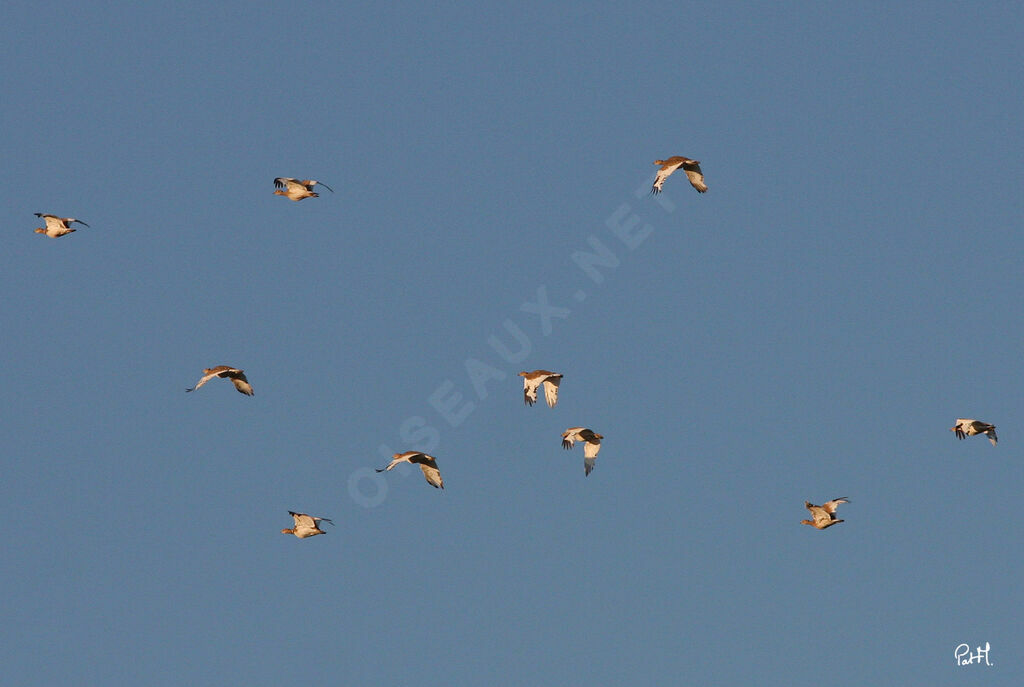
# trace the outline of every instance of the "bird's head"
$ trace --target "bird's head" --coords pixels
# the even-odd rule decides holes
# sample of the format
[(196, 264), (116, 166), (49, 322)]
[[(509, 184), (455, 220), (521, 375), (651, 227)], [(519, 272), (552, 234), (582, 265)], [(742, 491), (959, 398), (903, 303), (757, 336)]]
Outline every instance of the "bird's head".
[(45, 229), (40, 227), (40, 228), (33, 229), (35, 233), (43, 234), (46, 230)]
[(604, 438), (603, 435), (595, 433), (594, 436), (596, 439), (600, 440)]
[(281, 533), (286, 534), (293, 534), (294, 530), (292, 529), (286, 528), (281, 530)]
[(665, 163), (665, 161), (660, 159), (653, 162), (654, 165), (664, 165)]

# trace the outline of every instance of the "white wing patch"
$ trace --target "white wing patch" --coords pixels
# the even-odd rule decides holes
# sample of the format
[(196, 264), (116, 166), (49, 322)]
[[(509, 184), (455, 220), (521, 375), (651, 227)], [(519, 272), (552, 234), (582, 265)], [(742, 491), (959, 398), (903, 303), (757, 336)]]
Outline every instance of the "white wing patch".
[(585, 475), (589, 475), (594, 468), (597, 455), (600, 449), (600, 440), (595, 438), (587, 441), (584, 445), (584, 457)]
[[(558, 390), (561, 379), (561, 377), (552, 376), (545, 379), (543, 383), (546, 403), (549, 407), (553, 408), (557, 404), (558, 398)], [(536, 388), (534, 391), (534, 401), (536, 401)]]
[(230, 378), (235, 388), (240, 392), (246, 395), (252, 396), (254, 395), (254, 391), (251, 385), (243, 378)]
[(435, 458), (421, 452), (413, 451), (409, 451), (402, 454), (394, 456), (390, 463), (384, 468), (377, 469), (376, 472), (383, 472), (391, 470), (398, 464), (402, 462), (416, 463), (420, 466), (425, 478), (428, 483), (437, 488), (444, 488), (443, 480), (437, 466)]
[(427, 482), (436, 488), (444, 488), (443, 481), (439, 470), (436, 466), (425, 463), (421, 463), (420, 466)]
[(671, 166), (664, 167), (658, 170), (655, 181), (652, 188), (652, 193), (661, 193), (664, 182), (667, 178), (682, 165), (682, 161)]
[(209, 381), (209, 380), (218, 375), (215, 373), (211, 373), (206, 375), (205, 375), (197, 382), (195, 386), (185, 390), (188, 392), (196, 391)]
[(528, 377), (524, 377), (524, 400), (526, 404), (531, 406), (535, 404), (537, 400), (537, 393), (541, 380), (539, 379), (532, 379)]
[(685, 172), (692, 186), (700, 193), (707, 192), (708, 188), (704, 182), (704, 178), (698, 166), (695, 170), (687, 169)]
[(580, 441), (584, 442), (584, 459), (585, 475), (589, 475), (594, 467), (597, 455), (600, 450), (601, 441), (601, 437), (588, 428), (578, 427), (566, 429), (562, 436), (562, 445), (564, 449), (572, 449), (576, 441)]
[(66, 224), (63, 219), (52, 215), (44, 215), (43, 218), (44, 219), (48, 230), (58, 231), (69, 228)]

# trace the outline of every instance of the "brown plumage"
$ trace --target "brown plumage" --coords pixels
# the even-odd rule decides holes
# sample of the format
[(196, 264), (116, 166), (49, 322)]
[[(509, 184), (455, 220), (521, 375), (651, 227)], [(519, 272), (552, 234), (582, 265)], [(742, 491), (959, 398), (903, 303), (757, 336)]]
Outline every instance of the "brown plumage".
[(974, 436), (978, 434), (982, 434), (986, 435), (993, 446), (997, 445), (998, 439), (995, 431), (996, 427), (990, 424), (972, 419), (966, 418), (958, 418), (955, 425), (949, 429), (954, 432), (957, 438), (962, 440), (969, 436)]
[(665, 160), (657, 160), (652, 164), (661, 165), (652, 188), (652, 193), (660, 193), (665, 180), (674, 172), (681, 167), (685, 172), (692, 186), (700, 193), (705, 193), (708, 189), (700, 168), (700, 162), (683, 156), (673, 156)]
[(279, 177), (274, 179), (274, 184), (277, 189), (273, 194), (287, 197), (291, 200), (297, 202), (310, 197), (319, 197), (318, 193), (313, 192), (313, 188), (318, 184), (326, 188), (333, 193), (333, 189), (323, 183), (313, 179), (301, 180), (290, 178)]
[(820, 506), (805, 501), (805, 506), (810, 512), (813, 520), (802, 520), (801, 524), (809, 525), (819, 529), (825, 529), (835, 524), (845, 521), (842, 519), (837, 519), (835, 515), (836, 508), (843, 503), (849, 503), (848, 497), (841, 497), (824, 503)]
[(537, 391), (542, 383), (544, 387), (545, 401), (549, 407), (554, 407), (558, 399), (558, 388), (563, 375), (545, 370), (535, 370), (531, 372), (522, 371), (518, 375), (524, 378), (524, 401), (526, 405), (534, 405), (537, 401)]
[(580, 441), (584, 442), (584, 458), (585, 476), (588, 476), (594, 468), (597, 455), (600, 450), (603, 435), (595, 433), (590, 429), (582, 427), (573, 427), (567, 429), (562, 435), (562, 447), (567, 450), (572, 449), (576, 441)]
[(436, 462), (435, 458), (425, 453), (414, 451), (408, 451), (404, 453), (397, 453), (393, 454), (392, 459), (388, 465), (384, 468), (376, 469), (376, 473), (389, 471), (400, 463), (405, 462), (413, 463), (419, 465), (427, 482), (436, 488), (444, 488), (443, 480)]
[(46, 228), (40, 227), (35, 229), (33, 232), (43, 234), (52, 238), (57, 238), (74, 232), (77, 230), (68, 226), (73, 223), (78, 223), (88, 227), (86, 223), (71, 217), (64, 218), (51, 214), (33, 213), (38, 217), (43, 219), (46, 224)]
[(307, 514), (288, 511), (293, 518), (294, 522), (293, 528), (282, 529), (280, 533), (287, 534), (292, 534), (300, 539), (327, 533), (319, 527), (319, 522), (325, 522), (334, 524), (330, 519), (326, 518), (311, 516)]
[(196, 390), (203, 386), (206, 382), (215, 377), (230, 379), (235, 388), (241, 393), (250, 396), (254, 395), (254, 391), (252, 387), (248, 382), (243, 370), (224, 365), (211, 368), (203, 369), (204, 376), (197, 383), (194, 387), (186, 389), (188, 393)]

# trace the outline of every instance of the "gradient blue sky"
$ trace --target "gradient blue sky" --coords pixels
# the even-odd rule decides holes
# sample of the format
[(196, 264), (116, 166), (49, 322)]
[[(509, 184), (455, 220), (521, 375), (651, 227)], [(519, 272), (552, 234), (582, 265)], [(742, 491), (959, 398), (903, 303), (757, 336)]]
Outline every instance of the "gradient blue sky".
[[(1, 501), (6, 515), (0, 660), (3, 685), (320, 685), (1021, 684), (1021, 532), (1022, 353), (1021, 252), (1022, 13), (1019, 4), (595, 3), (573, 7), (485, 2), (410, 4), (183, 2), (165, 7), (42, 2), (8, 5), (0, 17), (3, 92), (2, 413)], [(679, 174), (657, 200), (646, 194), (656, 159), (678, 153), (700, 159), (711, 191), (699, 197)], [(373, 477), (386, 452), (428, 448), (437, 456), (448, 488), (433, 490), (413, 468)], [(541, 367), (565, 373), (559, 406), (524, 408), (517, 371)], [(606, 435), (594, 474), (584, 479), (581, 450), (562, 452), (559, 433), (579, 424)], [(850, 496), (842, 525), (820, 532), (801, 525), (803, 502)], [(242, 366), (257, 392), (247, 399), (220, 381), (185, 395), (206, 365)], [(317, 177), (336, 190), (297, 204), (271, 194), (274, 176)], [(279, 534), (291, 509), (334, 518), (328, 535), (302, 541)], [(33, 234), (37, 211), (77, 217), (92, 225), (57, 241)], [(996, 423), (1002, 442), (957, 441), (948, 429), (959, 415)], [(954, 647), (989, 641), (993, 666), (955, 667)], [(531, 307), (541, 292), (564, 312), (545, 330)], [(596, 282), (578, 262), (597, 245), (610, 252)], [(521, 356), (500, 355), (491, 337), (519, 352), (506, 323), (529, 341)], [(467, 411), (456, 427), (436, 407), (436, 397)]]

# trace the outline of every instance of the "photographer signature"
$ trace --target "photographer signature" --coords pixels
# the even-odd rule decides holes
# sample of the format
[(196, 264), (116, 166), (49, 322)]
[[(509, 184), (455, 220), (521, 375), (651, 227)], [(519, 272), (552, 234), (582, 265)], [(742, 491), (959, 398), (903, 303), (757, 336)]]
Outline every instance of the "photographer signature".
[(954, 653), (958, 666), (964, 665), (964, 666), (976, 663), (981, 664), (983, 659), (986, 666), (992, 665), (989, 661), (988, 656), (990, 649), (990, 643), (986, 642), (983, 650), (979, 644), (976, 654), (971, 654), (969, 645), (965, 643), (959, 645), (955, 648)]

